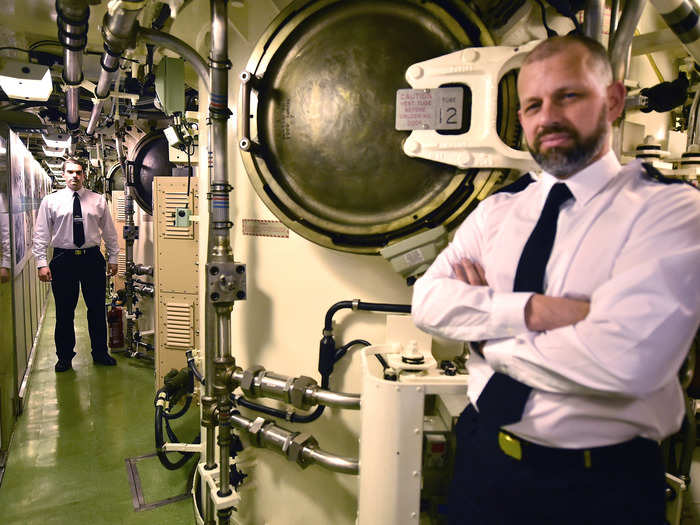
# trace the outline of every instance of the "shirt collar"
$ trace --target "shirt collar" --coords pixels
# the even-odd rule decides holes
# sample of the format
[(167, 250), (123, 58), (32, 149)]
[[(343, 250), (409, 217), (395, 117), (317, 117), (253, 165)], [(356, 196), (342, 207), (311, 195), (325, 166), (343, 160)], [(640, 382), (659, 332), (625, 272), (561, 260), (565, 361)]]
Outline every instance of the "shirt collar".
[(79, 197), (82, 198), (86, 190), (85, 187), (81, 187), (81, 189), (76, 191), (73, 190), (67, 186), (63, 190), (71, 196), (72, 198), (74, 193), (78, 193)]
[(600, 191), (607, 185), (609, 181), (619, 173), (621, 165), (613, 151), (611, 150), (602, 157), (582, 170), (565, 180), (561, 180), (546, 172), (542, 172), (540, 180), (545, 186), (547, 193), (556, 182), (565, 182), (579, 205), (585, 205)]

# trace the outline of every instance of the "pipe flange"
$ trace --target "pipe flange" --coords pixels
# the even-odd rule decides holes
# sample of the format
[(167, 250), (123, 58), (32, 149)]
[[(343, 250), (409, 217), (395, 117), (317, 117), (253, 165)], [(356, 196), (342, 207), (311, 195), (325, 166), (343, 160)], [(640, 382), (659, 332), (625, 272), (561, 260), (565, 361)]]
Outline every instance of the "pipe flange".
[(306, 398), (306, 392), (307, 388), (317, 386), (317, 382), (313, 378), (306, 376), (301, 376), (294, 380), (290, 390), (290, 401), (293, 406), (300, 409), (305, 410), (309, 408), (311, 404)]
[(240, 386), (245, 395), (249, 397), (257, 397), (255, 391), (254, 382), (256, 377), (261, 373), (265, 373), (265, 368), (260, 365), (255, 365), (243, 371), (243, 377), (241, 381)]
[(314, 448), (318, 446), (317, 440), (311, 435), (307, 433), (298, 433), (292, 440), (288, 447), (287, 456), (290, 461), (295, 461), (303, 470), (311, 464), (303, 458), (302, 452), (305, 447), (309, 447)]

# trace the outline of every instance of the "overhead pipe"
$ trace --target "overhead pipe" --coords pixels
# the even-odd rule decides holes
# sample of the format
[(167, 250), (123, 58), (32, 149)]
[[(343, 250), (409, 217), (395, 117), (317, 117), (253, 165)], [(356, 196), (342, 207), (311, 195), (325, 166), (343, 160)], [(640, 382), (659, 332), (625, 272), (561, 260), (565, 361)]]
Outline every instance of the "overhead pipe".
[(639, 21), (646, 5), (646, 0), (640, 0), (633, 2), (626, 2), (624, 7), (621, 13), (619, 23), (615, 32), (612, 47), (608, 49), (613, 71), (613, 79), (617, 81), (624, 81), (626, 77), (629, 61), (632, 40)]
[(83, 77), (82, 66), (83, 52), (87, 44), (88, 23), (89, 15), (89, 0), (56, 0), (58, 39), (64, 49), (64, 67), (62, 77), (66, 86), (66, 124), (69, 132), (74, 133), (78, 130), (80, 125), (79, 108), (79, 92)]
[(604, 0), (588, 0), (585, 5), (583, 25), (583, 30), (585, 35), (599, 42), (602, 42), (602, 30), (603, 22)]
[(693, 3), (688, 0), (650, 0), (653, 5), (670, 28), (678, 37), (687, 51), (698, 65), (700, 63), (700, 20), (698, 14), (695, 10)]
[(700, 108), (700, 90), (696, 91), (690, 110), (688, 126), (687, 127), (687, 138), (686, 149), (688, 150), (691, 145), (700, 143), (700, 130), (697, 129), (700, 124), (700, 119), (698, 116), (698, 112)]
[(128, 48), (133, 46), (138, 25), (137, 18), (141, 10), (146, 5), (146, 0), (139, 1), (115, 1), (108, 3), (108, 10), (103, 19), (102, 34), (104, 41), (104, 52), (101, 58), (101, 69), (96, 88), (94, 93), (97, 101), (93, 106), (91, 116), (86, 131), (87, 135), (94, 134), (105, 100), (109, 97), (111, 86), (117, 74), (122, 53)]
[(139, 26), (137, 36), (138, 38), (143, 40), (147, 43), (171, 50), (179, 55), (191, 65), (201, 80), (206, 91), (210, 92), (209, 81), (209, 68), (205, 60), (190, 46), (185, 42), (178, 38), (164, 32)]

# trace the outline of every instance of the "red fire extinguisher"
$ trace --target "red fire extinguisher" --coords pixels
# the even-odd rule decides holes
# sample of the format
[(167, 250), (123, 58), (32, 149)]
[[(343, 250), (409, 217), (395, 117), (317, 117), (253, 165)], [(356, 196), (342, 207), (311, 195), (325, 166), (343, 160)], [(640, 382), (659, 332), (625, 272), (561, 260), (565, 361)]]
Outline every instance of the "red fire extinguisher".
[(122, 315), (122, 308), (118, 306), (112, 306), (108, 312), (107, 316), (109, 331), (109, 346), (112, 348), (120, 348), (125, 345)]

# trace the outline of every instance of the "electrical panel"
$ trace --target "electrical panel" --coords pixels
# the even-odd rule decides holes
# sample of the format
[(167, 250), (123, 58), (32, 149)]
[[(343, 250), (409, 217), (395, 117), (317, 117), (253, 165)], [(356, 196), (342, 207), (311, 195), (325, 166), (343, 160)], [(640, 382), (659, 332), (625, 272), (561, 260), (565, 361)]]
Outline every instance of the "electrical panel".
[[(197, 215), (198, 187), (197, 177), (190, 178), (189, 185), (186, 177), (161, 176), (153, 178), (154, 254), (155, 316), (157, 324), (155, 334), (155, 354), (156, 388), (162, 387), (164, 376), (172, 369), (180, 369), (187, 366), (185, 352), (195, 347), (199, 330), (199, 309), (198, 296), (199, 268), (198, 255), (199, 233), (198, 223), (189, 219)], [(182, 210), (188, 220), (182, 220)]]

